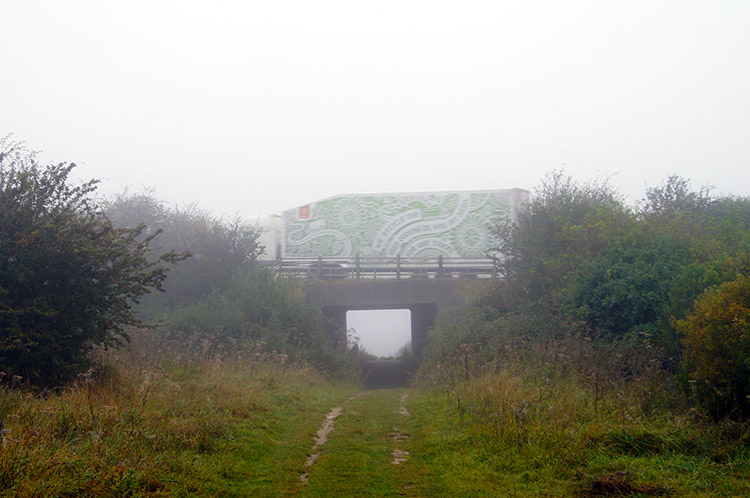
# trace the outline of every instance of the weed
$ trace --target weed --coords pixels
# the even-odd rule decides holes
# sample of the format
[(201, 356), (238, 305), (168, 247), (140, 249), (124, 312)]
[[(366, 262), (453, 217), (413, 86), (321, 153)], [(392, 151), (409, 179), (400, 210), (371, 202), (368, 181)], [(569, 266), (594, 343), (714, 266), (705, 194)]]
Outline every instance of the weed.
[(443, 346), (428, 348), (428, 359), (417, 379), (409, 410), (413, 415), (409, 450), (414, 471), (423, 473), (427, 495), (458, 496), (648, 496), (664, 494), (679, 496), (744, 496), (750, 494), (750, 429), (747, 422), (711, 423), (681, 406), (675, 384), (635, 343), (605, 344), (572, 334), (552, 340), (523, 340), (506, 336), (499, 330), (498, 336), (457, 349), (453, 359)]
[[(161, 350), (147, 345), (159, 344), (159, 338), (140, 331), (126, 350), (102, 353), (109, 369), (108, 375), (84, 374), (73, 384), (56, 392), (31, 394), (8, 388), (0, 390), (0, 418), (4, 443), (0, 449), (0, 496), (151, 496), (172, 495), (213, 496), (222, 490), (244, 489), (239, 495), (253, 494), (248, 489), (266, 489), (260, 493), (269, 496), (299, 476), (294, 461), (302, 462), (317, 420), (310, 413), (324, 413), (328, 403), (347, 398), (355, 388), (351, 385), (334, 385), (305, 364), (291, 362), (280, 355), (227, 355), (219, 360), (206, 354), (174, 352), (161, 341)], [(273, 468), (280, 473), (277, 480), (266, 479)]]

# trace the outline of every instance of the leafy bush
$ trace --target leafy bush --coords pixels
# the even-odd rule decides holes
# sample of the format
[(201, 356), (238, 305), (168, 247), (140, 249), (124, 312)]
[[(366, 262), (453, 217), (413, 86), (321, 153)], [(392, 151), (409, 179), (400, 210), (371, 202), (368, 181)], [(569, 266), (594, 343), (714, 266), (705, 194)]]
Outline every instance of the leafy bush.
[(578, 312), (591, 328), (615, 337), (621, 337), (630, 332), (656, 330), (666, 310), (671, 282), (690, 256), (688, 247), (667, 235), (642, 230), (634, 232), (613, 243), (610, 249), (582, 265), (581, 272), (573, 286), (573, 300)]
[(693, 385), (697, 399), (701, 406), (716, 419), (727, 417), (750, 417), (750, 279), (742, 277), (706, 292), (696, 303), (694, 310), (684, 319), (677, 322), (677, 331), (683, 335), (685, 364)]
[(60, 384), (88, 367), (87, 353), (92, 345), (114, 343), (126, 326), (140, 324), (133, 311), (134, 304), (151, 289), (160, 289), (166, 276), (166, 264), (180, 257), (170, 252), (154, 259), (149, 245), (157, 233), (141, 238), (143, 226), (116, 230), (91, 196), (96, 188), (96, 180), (73, 187), (68, 182), (68, 176), (75, 165), (62, 163), (43, 167), (38, 164), (34, 155), (17, 144), (4, 140), (0, 144), (0, 366), (7, 375), (23, 376), (27, 382), (38, 385)]
[(286, 353), (297, 359), (305, 359), (317, 367), (327, 371), (341, 369), (344, 359), (345, 342), (338, 342), (336, 336), (329, 333), (326, 322), (319, 308), (306, 302), (301, 290), (297, 288), (294, 281), (276, 279), (269, 270), (248, 270), (237, 275), (227, 284), (226, 288), (215, 291), (196, 304), (177, 311), (170, 318), (170, 328), (177, 331), (195, 333), (231, 344), (233, 348), (242, 347), (255, 348), (261, 351)]

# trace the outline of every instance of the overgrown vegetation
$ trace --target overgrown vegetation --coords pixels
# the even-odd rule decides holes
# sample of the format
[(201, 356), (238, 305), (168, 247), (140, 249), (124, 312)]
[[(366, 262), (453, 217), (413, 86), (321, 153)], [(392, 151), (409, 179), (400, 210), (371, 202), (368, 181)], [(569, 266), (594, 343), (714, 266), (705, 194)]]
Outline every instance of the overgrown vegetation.
[(237, 352), (195, 336), (192, 341), (174, 340), (151, 330), (132, 331), (128, 348), (100, 352), (103, 368), (80, 376), (75, 382), (45, 397), (11, 388), (7, 378), (0, 383), (0, 425), (3, 434), (0, 449), (0, 496), (82, 496), (95, 497), (134, 496), (283, 496), (300, 487), (299, 476), (316, 430), (329, 407), (352, 395), (358, 389), (355, 383), (332, 382), (304, 363), (294, 362), (284, 355), (247, 350)]
[(731, 415), (746, 418), (750, 415), (750, 279), (743, 277), (729, 282), (707, 291), (696, 302), (694, 310), (685, 318), (677, 322), (677, 329), (680, 336), (684, 337), (686, 367), (689, 372), (698, 401), (716, 419)]
[(653, 379), (642, 378), (631, 383), (581, 377), (577, 373), (550, 376), (541, 370), (529, 372), (527, 361), (520, 360), (441, 389), (423, 387), (415, 391), (408, 406), (413, 416), (407, 448), (412, 456), (408, 471), (420, 476), (421, 496), (503, 496), (536, 497), (626, 496), (737, 497), (750, 495), (750, 444), (747, 424), (728, 420), (714, 424), (696, 417), (691, 411), (663, 411), (658, 400), (667, 392)]
[(421, 444), (435, 447), (424, 456), (425, 472), (448, 472), (436, 488), (453, 489), (447, 494), (480, 496), (513, 492), (521, 496), (642, 496), (667, 494), (681, 496), (744, 496), (749, 493), (750, 451), (748, 412), (748, 275), (750, 200), (712, 197), (706, 191), (692, 192), (686, 180), (672, 176), (663, 186), (650, 190), (639, 208), (627, 208), (607, 184), (580, 185), (560, 174), (552, 174), (513, 223), (498, 230), (503, 282), (489, 286), (468, 308), (443, 320), (432, 334), (418, 378), (417, 431)]
[(258, 243), (258, 228), (244, 225), (239, 218), (228, 221), (193, 206), (168, 208), (148, 191), (132, 194), (126, 192), (105, 204), (95, 198), (96, 180), (76, 186), (67, 179), (75, 164), (38, 165), (35, 154), (6, 138), (0, 146), (0, 370), (8, 377), (38, 388), (62, 386), (93, 366), (91, 349), (100, 345), (116, 347), (127, 341), (127, 327), (160, 326), (161, 334), (186, 340), (196, 337), (237, 350), (285, 353), (297, 361), (303, 359), (328, 372), (353, 371), (344, 345), (333, 335), (319, 310), (307, 304), (293, 282), (280, 282), (254, 263), (263, 248)]
[[(496, 228), (502, 280), (487, 285), (467, 308), (443, 318), (430, 337), (408, 406), (413, 413), (408, 423), (381, 404), (396, 404), (394, 391), (368, 399), (348, 398), (353, 410), (342, 417), (340, 426), (347, 439), (330, 442), (335, 451), (349, 458), (321, 455), (319, 475), (346, 475), (357, 465), (368, 484), (357, 487), (356, 478), (337, 480), (334, 489), (388, 496), (493, 496), (511, 493), (521, 496), (741, 496), (750, 494), (750, 199), (712, 197), (707, 190), (691, 191), (688, 182), (675, 176), (648, 192), (640, 206), (628, 207), (607, 183), (582, 184), (554, 172), (511, 224)], [(307, 304), (294, 280), (280, 280), (256, 265), (258, 230), (196, 208), (169, 208), (148, 192), (121, 195), (103, 205), (94, 200), (95, 181), (72, 187), (67, 179), (74, 164), (39, 166), (33, 153), (6, 139), (0, 146), (0, 488), (12, 496), (179, 496), (325, 494), (332, 486), (321, 480), (301, 488), (300, 469), (316, 427), (330, 407), (353, 394), (358, 351), (334, 333), (318, 309)], [(398, 419), (398, 447), (413, 457), (395, 470), (383, 457), (397, 444), (384, 430)], [(371, 445), (359, 460), (349, 453), (358, 444)]]
[[(733, 403), (718, 412), (704, 403), (705, 396), (694, 397), (693, 383), (705, 381), (705, 373), (697, 372), (697, 357), (683, 361), (684, 346), (695, 343), (697, 334), (714, 335), (715, 325), (704, 322), (696, 326), (702, 331), (686, 338), (690, 328), (685, 320), (692, 313), (701, 294), (724, 284), (735, 290), (750, 272), (750, 199), (713, 198), (705, 191), (693, 192), (684, 178), (672, 177), (662, 186), (649, 190), (643, 204), (637, 209), (626, 207), (607, 183), (580, 185), (559, 173), (550, 175), (513, 223), (499, 228), (498, 236), (503, 282), (490, 288), (457, 319), (439, 326), (427, 351), (425, 373), (445, 370), (469, 372), (468, 356), (484, 368), (501, 364), (508, 350), (521, 345), (555, 349), (559, 343), (574, 340), (591, 343), (592, 354), (607, 372), (623, 382), (633, 382), (646, 365), (654, 365), (653, 371), (675, 382), (682, 374), (684, 392), (671, 392), (670, 410), (690, 397), (717, 416), (743, 416), (745, 391), (736, 392)], [(729, 333), (741, 342), (745, 334), (743, 310), (749, 305), (744, 292), (725, 293), (722, 302), (726, 321), (740, 321)], [(735, 343), (733, 362), (740, 366), (750, 361), (743, 347)], [(702, 361), (718, 361), (723, 352), (701, 346), (702, 354), (716, 356)], [(537, 358), (553, 367), (568, 360)], [(624, 363), (613, 369), (611, 362)], [(733, 344), (726, 336), (721, 342)]]
[(305, 360), (325, 372), (354, 372), (343, 337), (331, 333), (331, 328), (318, 308), (306, 302), (297, 281), (275, 279), (271, 271), (256, 266), (256, 258), (265, 249), (258, 244), (259, 228), (246, 225), (238, 218), (231, 220), (216, 217), (194, 206), (169, 208), (159, 201), (148, 190), (138, 193), (122, 193), (105, 206), (108, 214), (119, 226), (130, 227), (144, 222), (148, 233), (161, 232), (160, 237), (151, 243), (156, 247), (189, 254), (188, 258), (172, 268), (163, 293), (147, 297), (139, 310), (143, 318), (161, 321), (163, 333), (182, 338), (198, 337), (211, 342), (218, 342), (231, 349), (283, 353), (296, 360)]
[(38, 165), (35, 154), (6, 138), (0, 142), (0, 367), (6, 376), (39, 386), (60, 385), (90, 366), (90, 350), (93, 345), (112, 344), (124, 336), (126, 327), (143, 325), (134, 313), (134, 306), (144, 294), (160, 289), (166, 277), (166, 265), (181, 258), (176, 252), (154, 253), (150, 245), (158, 233), (144, 234), (144, 226), (139, 224), (129, 228), (114, 228), (94, 199), (95, 181), (73, 186), (67, 180), (75, 165), (69, 162), (44, 166)]
[(127, 190), (105, 203), (104, 210), (115, 226), (129, 228), (145, 225), (144, 235), (161, 232), (158, 238), (151, 241), (152, 248), (164, 248), (189, 254), (187, 259), (171, 269), (169, 277), (164, 286), (165, 292), (148, 296), (140, 306), (139, 312), (148, 319), (160, 318), (176, 309), (196, 304), (213, 292), (224, 289), (237, 275), (253, 268), (255, 260), (263, 249), (258, 243), (259, 230), (255, 227), (245, 225), (239, 217), (229, 220), (215, 216), (194, 204), (184, 207), (175, 206), (169, 207), (155, 197), (151, 191), (147, 189), (138, 192), (131, 192)]

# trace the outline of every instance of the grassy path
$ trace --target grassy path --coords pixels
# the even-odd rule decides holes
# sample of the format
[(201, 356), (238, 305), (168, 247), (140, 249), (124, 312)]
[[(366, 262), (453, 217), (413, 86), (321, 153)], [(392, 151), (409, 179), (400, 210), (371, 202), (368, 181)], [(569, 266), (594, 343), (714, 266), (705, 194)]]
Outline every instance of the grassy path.
[(232, 365), (208, 365), (192, 368), (161, 369), (156, 380), (125, 379), (90, 390), (84, 385), (42, 397), (0, 389), (0, 418), (3, 440), (0, 446), (0, 497), (247, 497), (557, 497), (562, 498), (608, 496), (605, 486), (631, 486), (628, 496), (711, 497), (750, 497), (750, 441), (745, 424), (728, 424), (708, 429), (694, 422), (650, 419), (625, 423), (591, 416), (559, 422), (560, 414), (547, 398), (543, 411), (530, 411), (524, 419), (497, 416), (512, 399), (469, 389), (433, 392), (399, 389), (358, 392), (357, 384), (325, 380), (304, 369), (296, 370), (276, 365), (252, 365), (243, 369)]
[[(297, 486), (287, 494), (305, 497), (528, 497), (571, 498), (609, 496), (651, 497), (659, 496), (707, 498), (748, 496), (747, 461), (743, 456), (720, 464), (693, 449), (667, 448), (660, 450), (618, 450), (610, 445), (596, 442), (605, 437), (634, 435), (646, 440), (646, 428), (639, 426), (626, 432), (621, 426), (583, 427), (590, 431), (605, 431), (600, 435), (570, 435), (568, 446), (552, 451), (544, 442), (555, 435), (552, 427), (546, 426), (541, 442), (528, 438), (520, 447), (515, 436), (509, 439), (492, 431), (494, 419), (459, 413), (451, 397), (421, 392), (408, 393), (405, 389), (367, 391), (343, 403), (327, 442), (320, 449), (320, 456), (308, 471), (309, 482)], [(568, 424), (579, 431), (585, 424)], [(529, 421), (523, 430), (530, 430), (535, 422)]]
[(410, 488), (408, 482), (404, 481), (402, 469), (407, 457), (404, 447), (407, 438), (406, 425), (409, 416), (402, 410), (405, 389), (367, 391), (341, 405), (342, 413), (336, 418), (334, 430), (330, 434), (329, 439), (322, 448), (321, 455), (310, 469), (308, 482), (299, 487), (298, 496), (308, 497), (329, 496), (373, 497), (378, 496), (406, 496)]

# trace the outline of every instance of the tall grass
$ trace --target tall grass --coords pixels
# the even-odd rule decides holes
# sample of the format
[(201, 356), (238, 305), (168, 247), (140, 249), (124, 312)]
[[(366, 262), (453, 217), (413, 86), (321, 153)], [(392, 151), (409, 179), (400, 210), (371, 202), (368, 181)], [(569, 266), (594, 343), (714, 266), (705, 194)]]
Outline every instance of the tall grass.
[[(0, 492), (10, 496), (137, 496), (165, 494), (202, 494), (204, 483), (196, 481), (200, 460), (227, 451), (248, 451), (253, 447), (235, 447), (233, 441), (240, 437), (242, 431), (264, 426), (272, 437), (283, 428), (278, 415), (279, 409), (300, 410), (312, 400), (309, 393), (324, 386), (322, 376), (306, 364), (290, 362), (284, 354), (263, 353), (249, 349), (233, 353), (205, 341), (183, 344), (180, 348), (152, 332), (139, 331), (134, 334), (128, 347), (119, 352), (101, 352), (100, 369), (80, 376), (72, 385), (40, 395), (13, 389), (6, 383), (0, 390), (0, 422), (2, 426), (2, 446), (0, 450)], [(258, 450), (268, 452), (268, 448), (259, 443)]]
[[(487, 486), (509, 478), (511, 488), (524, 485), (515, 478), (524, 475), (537, 487), (529, 487), (529, 497), (542, 490), (559, 497), (577, 493), (593, 493), (592, 481), (604, 488), (628, 474), (633, 489), (650, 489), (654, 494), (674, 490), (688, 494), (717, 487), (739, 495), (750, 490), (747, 479), (750, 475), (750, 425), (731, 421), (716, 425), (689, 407), (673, 373), (664, 368), (658, 351), (637, 337), (610, 343), (563, 331), (555, 336), (535, 337), (507, 332), (497, 321), (494, 328), (473, 328), (472, 333), (459, 330), (453, 336), (444, 323), (431, 338), (424, 364), (416, 378), (415, 413), (435, 420), (424, 422), (425, 427), (452, 435), (451, 451), (463, 451), (471, 455), (468, 462), (453, 458), (443, 465), (455, 469), (465, 467), (465, 476), (479, 468), (487, 470)], [(445, 445), (425, 431), (424, 437), (442, 451)]]

